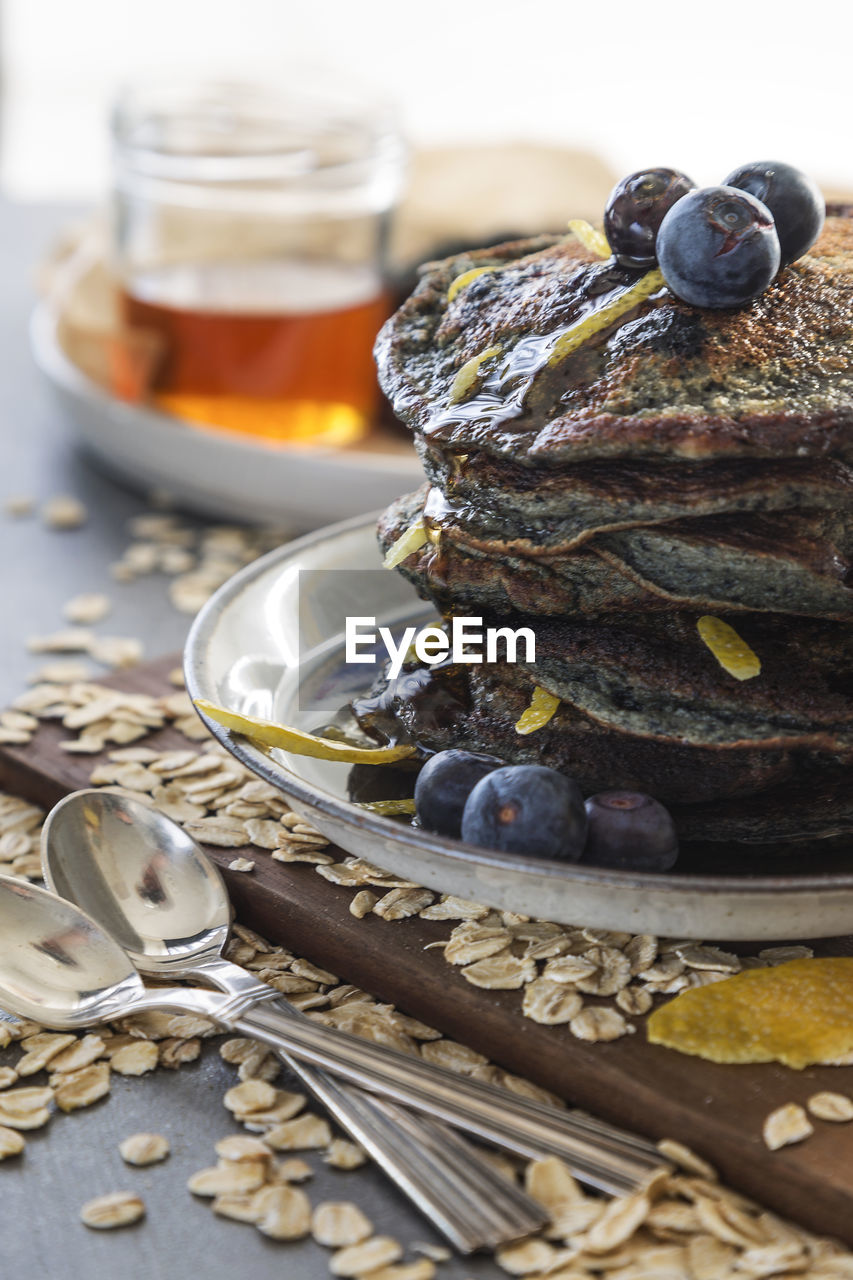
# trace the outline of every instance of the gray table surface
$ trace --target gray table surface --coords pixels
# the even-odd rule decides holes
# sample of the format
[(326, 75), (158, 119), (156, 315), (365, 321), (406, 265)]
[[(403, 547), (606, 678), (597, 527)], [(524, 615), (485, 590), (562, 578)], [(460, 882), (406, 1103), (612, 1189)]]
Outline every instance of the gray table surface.
[[(237, 1078), (221, 1059), (214, 1045), (207, 1045), (201, 1060), (176, 1072), (159, 1071), (137, 1080), (115, 1077), (111, 1095), (88, 1110), (54, 1117), (47, 1128), (29, 1135), (24, 1157), (0, 1163), (0, 1272), (36, 1280), (63, 1280), (80, 1275), (142, 1280), (172, 1279), (199, 1269), (211, 1280), (238, 1276), (300, 1280), (327, 1275), (328, 1252), (311, 1241), (278, 1245), (248, 1226), (215, 1218), (207, 1202), (192, 1197), (184, 1186), (191, 1172), (215, 1162), (214, 1141), (237, 1128), (222, 1105), (222, 1094)], [(169, 605), (162, 577), (142, 578), (128, 585), (111, 582), (108, 568), (128, 545), (127, 518), (147, 509), (144, 498), (122, 489), (97, 471), (75, 450), (69, 423), (62, 420), (30, 359), (27, 330), (38, 260), (76, 211), (54, 207), (0, 204), (0, 443), (0, 501), (21, 493), (42, 500), (61, 493), (73, 493), (86, 504), (90, 516), (84, 528), (61, 533), (45, 528), (37, 518), (14, 521), (0, 514), (0, 706), (16, 695), (40, 660), (26, 652), (26, 637), (60, 629), (62, 605), (75, 593), (106, 590), (114, 602), (111, 617), (97, 628), (101, 633), (140, 637), (150, 658), (181, 648), (189, 621)], [(306, 1155), (316, 1174), (306, 1188), (312, 1201), (347, 1198), (359, 1204), (379, 1230), (408, 1244), (439, 1239), (372, 1166), (350, 1174), (328, 1168), (315, 1152)], [(149, 1213), (140, 1225), (115, 1232), (93, 1232), (79, 1223), (79, 1206), (92, 1197), (119, 1188), (141, 1192)], [(124, 1165), (116, 1147), (123, 1137), (141, 1130), (164, 1133), (173, 1149), (166, 1163), (141, 1170)], [(454, 1258), (437, 1269), (448, 1280), (503, 1275), (489, 1258)], [(0, 1051), (0, 1064), (16, 1055)]]

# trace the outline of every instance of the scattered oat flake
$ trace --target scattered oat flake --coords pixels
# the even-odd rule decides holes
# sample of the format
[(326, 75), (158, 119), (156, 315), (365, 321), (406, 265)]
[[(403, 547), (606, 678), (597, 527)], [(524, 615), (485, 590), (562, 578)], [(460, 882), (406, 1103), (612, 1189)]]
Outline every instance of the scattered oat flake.
[(110, 1064), (105, 1062), (97, 1062), (78, 1071), (62, 1074), (55, 1095), (55, 1101), (60, 1110), (67, 1112), (89, 1106), (107, 1095), (110, 1090)]
[(649, 1015), (648, 1034), (650, 1042), (726, 1064), (778, 1061), (797, 1069), (835, 1059), (853, 1050), (853, 957), (800, 958), (771, 967), (749, 969), (710, 986), (687, 990)]
[(88, 1201), (82, 1207), (80, 1215), (82, 1222), (89, 1227), (97, 1229), (111, 1229), (130, 1225), (140, 1220), (145, 1215), (145, 1205), (142, 1199), (133, 1193), (120, 1191), (107, 1194)]
[(239, 857), (232, 860), (228, 865), (228, 869), (236, 872), (249, 873), (254, 871), (256, 863), (252, 860), (243, 857)]
[(342, 1170), (352, 1170), (362, 1166), (367, 1160), (366, 1154), (359, 1145), (346, 1139), (333, 1139), (327, 1148), (323, 1158), (325, 1163)]
[(295, 1187), (287, 1185), (267, 1186), (257, 1196), (255, 1202), (260, 1214), (256, 1224), (260, 1231), (271, 1238), (282, 1240), (293, 1240), (302, 1238), (310, 1233), (312, 1217), (310, 1202), (304, 1192)]
[(169, 1155), (170, 1147), (168, 1139), (162, 1135), (142, 1132), (131, 1135), (119, 1144), (119, 1152), (126, 1163), (137, 1166), (147, 1166), (164, 1160)]
[(156, 1043), (152, 1041), (139, 1040), (118, 1050), (111, 1058), (111, 1068), (119, 1074), (129, 1076), (138, 1076), (153, 1070), (158, 1064), (159, 1053)]
[(78, 625), (88, 626), (101, 620), (107, 616), (111, 608), (111, 603), (109, 597), (100, 593), (86, 593), (71, 598), (63, 608), (63, 615), (68, 622)]
[(776, 1150), (784, 1146), (799, 1142), (810, 1136), (815, 1131), (803, 1107), (797, 1104), (789, 1103), (771, 1112), (764, 1121), (762, 1133), (765, 1144), (770, 1150)]
[(358, 1206), (350, 1202), (340, 1202), (326, 1201), (317, 1205), (312, 1214), (311, 1233), (317, 1242), (328, 1247), (339, 1248), (360, 1243), (371, 1236), (373, 1227), (370, 1221)]
[(341, 1249), (332, 1256), (329, 1263), (329, 1268), (333, 1276), (352, 1278), (366, 1275), (397, 1261), (402, 1257), (403, 1250), (398, 1241), (386, 1236), (376, 1236), (364, 1242)]
[(621, 1037), (628, 1033), (630, 1028), (622, 1014), (617, 1010), (604, 1006), (588, 1006), (570, 1020), (569, 1029), (576, 1038), (592, 1042), (610, 1041)]
[(16, 1130), (0, 1125), (0, 1161), (19, 1155), (25, 1149), (26, 1141), (22, 1134)]
[(809, 1113), (819, 1119), (832, 1122), (845, 1122), (853, 1120), (853, 1099), (846, 1095), (840, 1093), (828, 1091), (821, 1091), (811, 1096), (807, 1101), (806, 1106)]
[(496, 1253), (496, 1261), (501, 1268), (511, 1275), (523, 1276), (546, 1270), (552, 1263), (556, 1255), (556, 1251), (553, 1246), (544, 1240), (536, 1238), (527, 1238), (499, 1248)]
[(41, 509), (41, 518), (48, 527), (60, 530), (67, 530), (82, 526), (88, 518), (88, 513), (84, 504), (75, 497), (68, 495), (58, 495), (45, 502)]
[(253, 1113), (269, 1109), (276, 1103), (277, 1091), (271, 1084), (261, 1081), (251, 1080), (242, 1083), (228, 1090), (224, 1097), (224, 1104), (227, 1109), (233, 1112)]
[(259, 1189), (265, 1182), (265, 1167), (259, 1162), (224, 1162), (220, 1165), (199, 1170), (188, 1179), (187, 1186), (192, 1194), (202, 1197), (211, 1197), (223, 1194), (245, 1194)]
[(11, 495), (4, 500), (3, 507), (4, 514), (14, 519), (24, 518), (30, 516), (34, 512), (36, 504), (34, 498), (28, 495)]

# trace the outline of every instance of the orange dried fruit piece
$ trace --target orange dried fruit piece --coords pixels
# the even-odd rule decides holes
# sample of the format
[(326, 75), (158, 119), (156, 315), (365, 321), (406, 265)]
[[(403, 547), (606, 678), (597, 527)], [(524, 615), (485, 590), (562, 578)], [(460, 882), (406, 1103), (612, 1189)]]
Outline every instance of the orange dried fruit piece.
[(662, 274), (656, 267), (642, 276), (633, 284), (627, 287), (609, 302), (578, 321), (563, 332), (557, 340), (547, 361), (549, 366), (557, 365), (598, 333), (612, 325), (625, 314), (662, 289), (665, 284)]
[(481, 275), (494, 272), (497, 268), (493, 266), (481, 266), (464, 272), (454, 278), (449, 287), (447, 295), (447, 303), (450, 304), (461, 290)]
[(568, 224), (570, 230), (584, 247), (589, 251), (604, 259), (611, 257), (611, 250), (605, 234), (591, 225), (588, 221), (580, 219), (571, 219)]
[(700, 637), (722, 667), (737, 679), (741, 681), (753, 678), (761, 672), (761, 663), (759, 658), (733, 627), (720, 619), (706, 614), (698, 620), (697, 627)]
[(391, 763), (415, 754), (416, 747), (401, 745), (366, 748), (330, 738), (324, 738), (287, 726), (230, 711), (199, 697), (193, 703), (204, 716), (249, 739), (256, 744), (280, 748), (293, 754), (346, 763), (380, 764)]
[(748, 970), (708, 986), (688, 989), (655, 1011), (647, 1021), (649, 1042), (719, 1063), (757, 1063), (777, 1061), (798, 1070), (814, 1064), (833, 1064), (853, 1051), (853, 957), (803, 958), (775, 966)]
[(526, 735), (534, 732), (543, 727), (550, 721), (560, 704), (560, 699), (539, 686), (535, 686), (533, 692), (530, 703), (520, 717), (515, 726), (516, 732), (522, 735)]
[(452, 405), (462, 402), (478, 381), (482, 364), (500, 354), (502, 349), (501, 344), (496, 344), (487, 348), (467, 361), (458, 371), (451, 386), (448, 403)]
[(406, 530), (392, 545), (388, 550), (383, 561), (383, 567), (389, 569), (394, 568), (429, 541), (429, 532), (422, 520), (416, 522)]

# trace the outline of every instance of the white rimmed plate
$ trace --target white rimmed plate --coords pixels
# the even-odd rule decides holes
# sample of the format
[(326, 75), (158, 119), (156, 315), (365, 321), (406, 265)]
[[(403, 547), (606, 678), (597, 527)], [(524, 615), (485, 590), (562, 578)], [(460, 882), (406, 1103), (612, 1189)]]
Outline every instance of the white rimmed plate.
[(111, 396), (71, 361), (59, 343), (56, 307), (50, 300), (38, 304), (31, 321), (31, 343), (35, 360), (61, 405), (64, 418), (74, 427), (82, 444), (112, 473), (136, 490), (166, 492), (181, 506), (204, 515), (307, 529), (382, 506), (422, 482), (422, 470), (413, 449), (384, 447), (380, 436), (372, 437), (363, 448), (313, 450), (259, 443), (242, 434), (188, 425), (146, 406), (128, 403)]
[[(731, 873), (732, 855), (722, 846), (709, 865), (726, 871), (708, 872), (708, 861), (667, 874), (621, 872), (493, 853), (434, 835), (358, 807), (345, 797), (349, 767), (273, 750), (268, 754), (212, 722), (211, 731), (240, 761), (286, 794), (294, 809), (343, 849), (435, 890), (553, 921), (634, 932), (709, 939), (764, 941), (849, 934), (853, 920), (853, 856), (815, 847), (805, 872), (801, 858), (752, 858), (738, 875)], [(204, 607), (193, 625), (184, 655), (188, 691), (233, 710), (312, 730), (352, 695), (370, 685), (370, 667), (359, 690), (353, 688), (352, 668), (343, 664), (343, 635), (328, 623), (341, 612), (340, 592), (347, 589), (346, 573), (313, 573), (299, 581), (305, 571), (379, 570), (380, 560), (372, 519), (361, 518), (330, 527), (279, 548), (232, 577)], [(432, 619), (432, 612), (397, 573), (353, 574), (351, 602), (344, 602), (347, 613), (376, 617), (380, 626), (424, 625)]]

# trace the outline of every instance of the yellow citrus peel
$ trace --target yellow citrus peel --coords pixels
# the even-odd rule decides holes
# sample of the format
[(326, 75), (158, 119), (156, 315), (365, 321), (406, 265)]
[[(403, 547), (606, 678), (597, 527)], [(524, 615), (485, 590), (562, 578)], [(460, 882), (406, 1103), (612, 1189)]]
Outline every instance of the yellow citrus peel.
[(242, 734), (255, 743), (282, 749), (298, 755), (346, 763), (386, 764), (415, 755), (415, 747), (406, 745), (364, 748), (344, 742), (320, 737), (283, 725), (257, 718), (234, 713), (204, 699), (195, 699), (195, 705), (202, 714), (236, 733)]
[(447, 294), (447, 300), (448, 304), (452, 302), (460, 291), (475, 279), (484, 274), (494, 272), (497, 268), (490, 266), (481, 266), (483, 267), (474, 268), (462, 273), (453, 280), (450, 285)]
[(515, 725), (516, 732), (522, 735), (528, 735), (543, 727), (551, 720), (560, 704), (560, 699), (539, 686), (535, 686), (533, 692), (530, 703)]
[(648, 297), (664, 287), (664, 280), (659, 268), (645, 274), (635, 283), (609, 303), (577, 322), (566, 330), (557, 341), (548, 359), (548, 366), (556, 365), (575, 351), (592, 337), (609, 326)]
[(777, 966), (747, 970), (712, 985), (686, 990), (651, 1014), (647, 1024), (649, 1042), (719, 1063), (756, 1063), (777, 1061), (798, 1070), (814, 1064), (835, 1064), (853, 1051), (853, 957), (801, 958)]
[(570, 230), (584, 247), (589, 251), (604, 259), (612, 256), (610, 246), (603, 232), (595, 228), (587, 221), (580, 219), (571, 219), (568, 224)]
[(501, 353), (502, 347), (498, 344), (486, 349), (466, 362), (458, 371), (451, 386), (448, 403), (452, 405), (462, 401), (479, 378), (481, 364)]
[(398, 799), (369, 802), (358, 802), (357, 807), (371, 811), (381, 816), (387, 816), (412, 815), (416, 812), (414, 799)]
[(394, 568), (407, 558), (411, 554), (418, 550), (429, 541), (429, 533), (423, 521), (417, 521), (404, 532), (392, 545), (388, 550), (383, 561), (383, 567), (390, 569)]
[(761, 672), (761, 661), (750, 647), (729, 624), (718, 618), (706, 614), (697, 621), (697, 630), (702, 640), (722, 667), (739, 681), (743, 681), (756, 677)]

